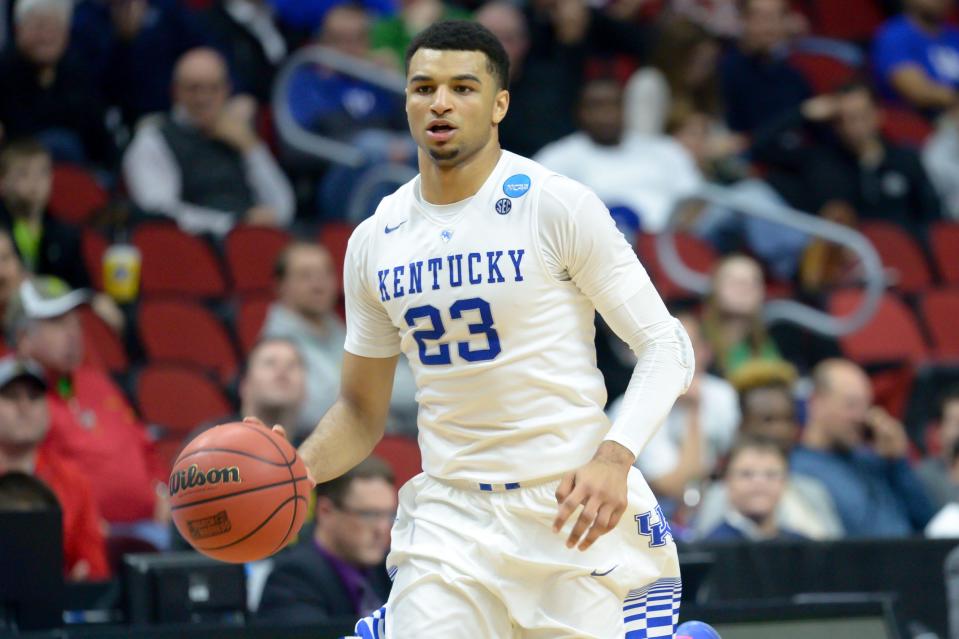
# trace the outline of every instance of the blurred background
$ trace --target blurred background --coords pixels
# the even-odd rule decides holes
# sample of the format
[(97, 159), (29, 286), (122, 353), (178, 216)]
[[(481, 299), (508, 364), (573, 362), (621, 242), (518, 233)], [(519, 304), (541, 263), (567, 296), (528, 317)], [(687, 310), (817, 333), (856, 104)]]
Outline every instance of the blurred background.
[[(304, 437), (336, 397), (343, 346), (342, 262), (349, 235), (385, 195), (416, 174), (416, 149), (407, 132), (403, 102), (405, 46), (424, 27), (441, 19), (477, 19), (500, 38), (510, 58), (511, 111), (499, 130), (502, 146), (585, 183), (600, 196), (694, 342), (698, 367), (693, 385), (636, 462), (664, 507), (660, 523), (680, 544), (685, 581), (683, 618), (709, 620), (726, 637), (959, 637), (959, 435), (959, 7), (951, 0), (245, 0), (0, 0), (0, 299), (4, 322), (0, 387), (0, 635), (48, 637), (340, 637), (389, 595), (384, 563), (398, 486), (420, 470), (413, 379), (406, 364), (397, 371), (387, 437), (351, 475), (317, 488), (309, 522), (295, 543), (270, 560), (244, 566), (215, 565), (192, 553), (171, 526), (165, 481), (178, 450), (203, 429), (247, 415), (286, 425), (294, 440)], [(596, 346), (613, 416), (635, 363), (628, 348), (597, 317)]]

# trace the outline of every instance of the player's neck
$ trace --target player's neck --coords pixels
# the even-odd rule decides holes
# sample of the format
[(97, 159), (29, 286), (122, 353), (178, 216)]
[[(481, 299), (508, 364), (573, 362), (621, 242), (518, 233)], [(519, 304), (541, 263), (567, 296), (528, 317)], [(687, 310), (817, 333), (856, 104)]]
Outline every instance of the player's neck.
[(454, 166), (440, 166), (421, 149), (418, 153), (418, 160), (421, 179), (421, 192), (424, 199), (431, 204), (442, 205), (455, 203), (475, 195), (483, 185), (496, 166), (501, 156), (501, 149), (497, 140), (493, 138), (486, 146), (469, 158)]

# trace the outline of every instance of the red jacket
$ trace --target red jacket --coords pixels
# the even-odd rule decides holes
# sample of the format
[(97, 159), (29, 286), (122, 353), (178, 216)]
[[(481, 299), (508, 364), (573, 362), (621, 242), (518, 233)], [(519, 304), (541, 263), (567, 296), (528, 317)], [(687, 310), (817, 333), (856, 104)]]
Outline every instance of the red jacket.
[(110, 572), (106, 556), (105, 544), (100, 525), (100, 516), (88, 482), (79, 468), (68, 460), (59, 457), (54, 453), (40, 449), (36, 460), (35, 475), (47, 484), (57, 497), (62, 510), (64, 564), (64, 573), (69, 575), (79, 561), (86, 561), (89, 567), (88, 580), (103, 580), (109, 578)]

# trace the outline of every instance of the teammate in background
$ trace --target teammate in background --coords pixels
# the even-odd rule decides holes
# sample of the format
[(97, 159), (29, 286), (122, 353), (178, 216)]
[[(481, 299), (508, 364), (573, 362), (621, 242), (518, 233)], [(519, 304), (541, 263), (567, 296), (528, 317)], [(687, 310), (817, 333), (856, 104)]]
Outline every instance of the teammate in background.
[[(632, 462), (688, 385), (693, 371), (693, 352), (682, 326), (670, 314), (598, 196), (581, 185), (500, 148), (497, 130), (509, 107), (507, 54), (493, 35), (477, 23), (453, 21), (434, 24), (415, 37), (407, 52), (406, 111), (417, 146), (420, 175), (387, 197), (351, 237), (345, 262), (347, 330), (340, 396), (299, 450), (317, 482), (332, 480), (366, 458), (383, 434), (398, 353), (410, 360), (418, 386), (420, 443), (425, 471), (403, 487), (387, 565), (394, 578), (386, 627), (390, 639), (454, 636), (462, 639), (576, 637), (580, 638), (671, 637), (678, 613), (680, 582), (676, 549), (655, 498)], [(639, 358), (618, 419), (611, 425), (604, 416), (605, 390), (595, 359), (593, 317), (596, 309)]]

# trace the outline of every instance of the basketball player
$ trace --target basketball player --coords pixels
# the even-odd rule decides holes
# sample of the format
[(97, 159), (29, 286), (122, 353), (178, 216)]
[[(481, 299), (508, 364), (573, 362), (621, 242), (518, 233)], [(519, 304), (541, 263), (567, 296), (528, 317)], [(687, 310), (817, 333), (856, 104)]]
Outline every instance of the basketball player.
[[(686, 333), (669, 313), (601, 201), (583, 186), (500, 148), (497, 131), (509, 108), (507, 55), (494, 35), (473, 22), (436, 23), (417, 36), (407, 52), (406, 111), (417, 146), (420, 175), (383, 200), (374, 214), (353, 232), (345, 260), (347, 332), (340, 396), (299, 451), (317, 482), (332, 480), (365, 458), (383, 434), (398, 353), (408, 357), (418, 382), (419, 424), (424, 472), (403, 486), (387, 564), (394, 581), (386, 624), (390, 639), (449, 637), (469, 639), (523, 639), (672, 637), (679, 599), (679, 568), (673, 539), (654, 497), (632, 462), (690, 382), (694, 361)], [(605, 392), (593, 345), (595, 309), (639, 357), (620, 417), (611, 426), (604, 416)]]

